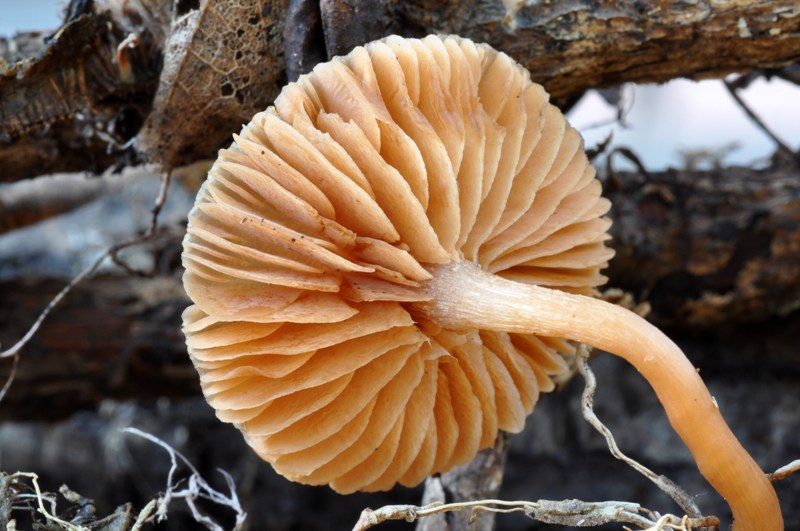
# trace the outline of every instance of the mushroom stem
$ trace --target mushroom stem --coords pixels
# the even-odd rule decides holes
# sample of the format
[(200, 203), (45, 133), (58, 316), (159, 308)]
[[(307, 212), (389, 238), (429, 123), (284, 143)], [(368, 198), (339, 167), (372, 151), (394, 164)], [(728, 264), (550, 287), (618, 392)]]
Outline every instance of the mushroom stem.
[(702, 474), (731, 507), (734, 518), (733, 531), (784, 530), (778, 499), (769, 480), (731, 431), (698, 373), (679, 348), (665, 335), (641, 317), (625, 309), (601, 300), (533, 285), (510, 281), (483, 271), (473, 263), (461, 261), (427, 268), (434, 277), (426, 283), (425, 289), (432, 301), (411, 305), (412, 314), (424, 316), (447, 328), (462, 329), (472, 328), (560, 337), (582, 342), (617, 355), (631, 363), (649, 382), (663, 406), (672, 426), (690, 450)]

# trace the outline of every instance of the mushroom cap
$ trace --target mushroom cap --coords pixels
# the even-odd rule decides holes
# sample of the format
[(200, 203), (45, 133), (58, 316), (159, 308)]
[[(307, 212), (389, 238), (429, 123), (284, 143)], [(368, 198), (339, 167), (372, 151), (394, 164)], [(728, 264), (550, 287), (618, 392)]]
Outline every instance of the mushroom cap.
[(499, 430), (519, 432), (541, 393), (554, 389), (553, 378), (568, 370), (563, 356), (573, 349), (564, 339), (480, 330), (450, 330), (415, 313), (413, 306), (429, 297), (423, 289), (433, 266), (466, 259), (503, 278), (589, 295), (605, 278), (599, 273), (613, 254), (605, 245), (610, 221), (603, 217), (610, 206), (583, 151), (582, 140), (523, 67), (491, 47), (453, 36), (430, 36), (421, 40), (389, 37), (322, 64), (284, 89), (273, 106), (254, 117), (215, 162), (190, 214), (183, 255), (185, 288), (194, 303), (183, 314), (188, 348), (207, 399), (222, 420), (238, 427), (251, 447), (281, 474), (302, 484), (329, 485), (338, 492), (387, 490), (398, 483), (412, 487), (434, 473), (468, 462), (479, 450), (492, 445)]

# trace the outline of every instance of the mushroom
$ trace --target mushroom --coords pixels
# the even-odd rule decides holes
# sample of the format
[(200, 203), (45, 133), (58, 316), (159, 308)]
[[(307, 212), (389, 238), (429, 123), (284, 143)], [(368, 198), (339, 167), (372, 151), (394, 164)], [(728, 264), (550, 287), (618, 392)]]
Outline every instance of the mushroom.
[(604, 217), (610, 206), (583, 151), (582, 140), (523, 67), (488, 46), (453, 36), (406, 39), (392, 36), (333, 59), (285, 87), (273, 106), (257, 114), (219, 155), (189, 217), (183, 256), (185, 289), (195, 304), (184, 312), (184, 333), (205, 395), (221, 420), (235, 424), (254, 451), (285, 477), (305, 484), (329, 485), (338, 492), (387, 490), (396, 484), (416, 485), (429, 475), (464, 463), (493, 443), (499, 430), (519, 432), (541, 393), (551, 391), (577, 341), (617, 354), (632, 363), (653, 386), (673, 426), (692, 452), (701, 472), (733, 508), (736, 529), (783, 529), (779, 506), (770, 482), (729, 429), (694, 367), (667, 337), (634, 313), (592, 297), (613, 252), (605, 246), (610, 221)]

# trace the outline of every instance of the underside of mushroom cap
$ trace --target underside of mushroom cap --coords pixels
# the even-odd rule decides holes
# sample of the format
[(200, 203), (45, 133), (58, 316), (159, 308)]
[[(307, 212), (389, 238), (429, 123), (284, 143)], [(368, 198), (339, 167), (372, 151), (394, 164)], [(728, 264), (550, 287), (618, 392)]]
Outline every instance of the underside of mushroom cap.
[(285, 477), (307, 484), (328, 484), (339, 492), (386, 490), (397, 484), (416, 485), (429, 475), (469, 461), (478, 450), (492, 445), (499, 430), (519, 432), (541, 393), (552, 390), (554, 376), (564, 372), (571, 345), (562, 339), (480, 330), (450, 330), (414, 312), (414, 304), (426, 300), (425, 284), (434, 266), (466, 260), (507, 279), (578, 293), (589, 293), (606, 279), (599, 273), (613, 254), (605, 245), (610, 221), (603, 217), (610, 206), (583, 151), (582, 140), (527, 72), (504, 54), (462, 38), (431, 36), (421, 40), (388, 37), (323, 64), (284, 89), (272, 108), (256, 115), (215, 162), (190, 214), (183, 256), (185, 289), (195, 304), (184, 311), (184, 333), (206, 397), (221, 420), (235, 424), (255, 451)]

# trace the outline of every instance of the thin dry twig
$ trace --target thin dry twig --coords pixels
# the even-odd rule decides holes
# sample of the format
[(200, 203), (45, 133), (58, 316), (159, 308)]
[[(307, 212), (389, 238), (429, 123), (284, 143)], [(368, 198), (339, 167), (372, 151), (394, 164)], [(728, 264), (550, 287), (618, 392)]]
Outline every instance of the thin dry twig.
[(723, 84), (733, 98), (749, 118), (777, 145), (779, 150), (784, 152), (793, 158), (800, 165), (800, 153), (796, 153), (775, 134), (764, 122), (744, 101), (738, 94), (735, 82), (724, 80)]
[[(160, 522), (166, 519), (169, 506), (174, 499), (183, 499), (189, 508), (194, 519), (209, 529), (215, 531), (223, 531), (224, 528), (210, 517), (202, 513), (196, 502), (200, 499), (205, 499), (219, 505), (231, 508), (235, 513), (235, 524), (231, 531), (238, 531), (242, 529), (247, 516), (240, 503), (233, 478), (225, 470), (217, 469), (224, 478), (229, 491), (228, 496), (211, 487), (187, 458), (164, 441), (150, 434), (134, 428), (126, 428), (122, 431), (139, 436), (164, 448), (169, 454), (171, 465), (167, 479), (167, 487), (165, 491), (156, 501), (156, 521)], [(184, 479), (175, 480), (175, 476), (179, 468), (179, 461), (190, 470), (191, 474), (186, 481), (187, 487), (179, 488)]]
[(0, 394), (0, 403), (4, 397), (14, 378), (19, 353), (37, 332), (49, 314), (74, 287), (86, 278), (95, 273), (105, 260), (110, 257), (114, 262), (130, 273), (137, 275), (141, 273), (129, 267), (117, 257), (121, 250), (153, 240), (161, 235), (158, 224), (158, 217), (168, 196), (168, 191), (171, 180), (171, 170), (163, 175), (160, 189), (151, 210), (151, 221), (147, 230), (142, 234), (120, 243), (113, 245), (86, 268), (73, 278), (46, 306), (24, 336), (8, 349), (0, 352), (0, 359), (14, 357), (14, 366)]
[(156, 509), (157, 505), (157, 500), (154, 499), (149, 502), (142, 508), (130, 530), (131, 531), (141, 531), (143, 526), (151, 516), (152, 512)]
[(639, 157), (634, 152), (631, 148), (624, 146), (617, 146), (607, 153), (605, 162), (606, 166), (606, 174), (608, 183), (612, 190), (620, 190), (623, 186), (623, 182), (614, 168), (613, 161), (614, 156), (618, 154), (622, 156), (635, 165), (639, 173), (646, 179), (650, 179), (650, 174)]
[(19, 352), (13, 352), (13, 360), (11, 369), (5, 383), (0, 391), (0, 401), (1, 403), (15, 378), (20, 359)]
[[(139, 240), (132, 244), (140, 243), (154, 239), (159, 235), (158, 224), (158, 217), (166, 201), (171, 180), (171, 171), (164, 173), (161, 183), (160, 188), (153, 205), (151, 208), (151, 219), (150, 224), (146, 232), (134, 240)], [(155, 275), (156, 264), (154, 264), (151, 271), (141, 271), (133, 268), (119, 257), (119, 252), (128, 246), (117, 248), (112, 248), (107, 254), (115, 265), (121, 268), (132, 276), (151, 277)]]
[[(9, 479), (24, 477), (29, 479), (35, 491), (35, 497), (37, 504), (37, 512), (41, 514), (44, 518), (68, 531), (90, 531), (89, 528), (71, 523), (55, 516), (55, 500), (43, 494), (38, 483), (38, 474), (27, 472), (16, 472), (9, 477)], [(45, 507), (44, 500), (47, 498), (51, 505), (51, 509), (49, 512)]]
[(389, 520), (402, 520), (409, 522), (436, 514), (471, 509), (474, 517), (477, 512), (484, 511), (499, 513), (520, 512), (532, 519), (545, 523), (583, 527), (597, 526), (612, 523), (622, 523), (633, 524), (645, 531), (657, 531), (668, 530), (689, 531), (704, 526), (716, 526), (719, 522), (713, 517), (693, 518), (670, 515), (657, 515), (635, 503), (614, 501), (586, 502), (579, 500), (567, 500), (509, 501), (488, 499), (475, 501), (444, 504), (436, 503), (421, 507), (412, 505), (390, 505), (374, 510), (368, 508), (363, 511), (352, 531), (363, 531)]
[(775, 481), (782, 480), (794, 473), (800, 471), (800, 459), (797, 459), (779, 468), (772, 473), (768, 474), (767, 475), (770, 480), (774, 482)]
[(584, 417), (605, 439), (609, 449), (614, 457), (624, 462), (648, 479), (677, 503), (686, 514), (693, 518), (699, 518), (703, 515), (690, 496), (679, 486), (668, 478), (662, 475), (658, 475), (643, 465), (625, 455), (619, 448), (611, 432), (599, 419), (593, 411), (593, 400), (597, 385), (596, 379), (588, 364), (590, 347), (580, 344), (577, 351), (577, 367), (585, 382), (585, 386), (582, 396), (582, 413)]

